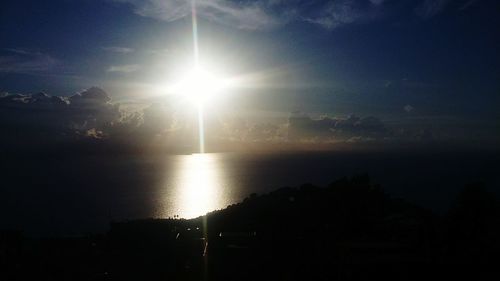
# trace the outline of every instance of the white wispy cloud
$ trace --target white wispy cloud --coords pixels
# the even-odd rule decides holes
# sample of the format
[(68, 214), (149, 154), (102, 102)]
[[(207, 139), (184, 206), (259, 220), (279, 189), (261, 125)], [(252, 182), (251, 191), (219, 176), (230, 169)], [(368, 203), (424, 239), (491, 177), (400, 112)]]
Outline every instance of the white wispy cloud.
[(386, 0), (369, 0), (371, 4), (372, 3), (374, 5), (379, 5), (383, 4)]
[(102, 47), (103, 50), (110, 52), (126, 54), (127, 53), (131, 53), (135, 51), (134, 49), (126, 47), (114, 46), (108, 46), (106, 47)]
[(356, 2), (347, 0), (348, 1), (337, 1), (329, 3), (325, 8), (323, 13), (319, 17), (313, 18), (308, 19), (309, 22), (321, 25), (325, 28), (329, 29), (333, 29), (341, 25), (352, 23), (356, 21), (362, 17), (362, 13), (356, 6)]
[[(394, 1), (382, 0), (342, 0), (320, 1), (285, 0), (264, 0), (242, 1), (220, 0), (196, 0), (196, 12), (198, 17), (220, 24), (246, 30), (269, 30), (293, 22), (303, 22), (317, 25), (330, 30), (346, 25), (371, 22), (382, 17), (388, 13), (395, 12), (412, 13), (423, 19), (428, 19), (439, 14), (454, 1), (450, 0), (411, 0), (405, 9), (396, 11)], [(131, 6), (135, 14), (167, 22), (171, 22), (191, 16), (192, 0), (110, 0), (116, 2), (127, 3)], [(460, 9), (465, 9), (477, 3), (480, 0), (460, 0), (464, 4), (460, 4)]]
[(110, 66), (107, 70), (107, 72), (111, 72), (128, 73), (135, 72), (139, 70), (140, 69), (140, 65), (135, 64), (132, 64), (128, 65), (124, 65)]
[(421, 3), (421, 4), (417, 6), (415, 10), (416, 14), (424, 19), (428, 19), (442, 12), (445, 8), (451, 1), (452, 0), (426, 0)]
[(331, 30), (344, 25), (367, 22), (371, 21), (379, 17), (379, 11), (382, 7), (385, 1), (386, 0), (371, 0), (367, 1), (351, 0), (340, 0), (336, 1), (328, 1), (323, 7), (319, 8), (315, 14), (305, 19), (307, 21), (311, 23), (317, 24), (327, 29)]
[(409, 113), (413, 111), (414, 109), (414, 107), (408, 104), (403, 107), (403, 108), (405, 112)]
[[(343, 0), (319, 2), (307, 2), (296, 0), (262, 0), (248, 1), (210, 0), (197, 0), (196, 5), (196, 10), (198, 17), (221, 24), (248, 30), (265, 30), (281, 26), (292, 21), (313, 23), (328, 29), (333, 29), (342, 25), (358, 22), (372, 18), (373, 12), (384, 4), (387, 0)], [(191, 16), (191, 0), (115, 0), (113, 1), (131, 4), (135, 13), (142, 16), (170, 22)]]
[(7, 49), (3, 49), (4, 55), (0, 55), (0, 72), (15, 73), (33, 74), (37, 73), (46, 72), (52, 69), (59, 64), (58, 60), (47, 54), (41, 52), (24, 49), (12, 48)]
[[(273, 28), (283, 23), (280, 18), (274, 16), (265, 9), (267, 1), (257, 1), (250, 3), (237, 3), (225, 0), (200, 0), (196, 2), (196, 11), (198, 16), (205, 19), (225, 25), (233, 26), (241, 29), (258, 30)], [(142, 16), (170, 22), (187, 17), (191, 15), (191, 0), (113, 0), (119, 2), (128, 3), (132, 5), (135, 13)]]
[(459, 7), (459, 10), (465, 10), (469, 8), (470, 7), (471, 7), (479, 2), (479, 0), (470, 0), (463, 3), (464, 4)]

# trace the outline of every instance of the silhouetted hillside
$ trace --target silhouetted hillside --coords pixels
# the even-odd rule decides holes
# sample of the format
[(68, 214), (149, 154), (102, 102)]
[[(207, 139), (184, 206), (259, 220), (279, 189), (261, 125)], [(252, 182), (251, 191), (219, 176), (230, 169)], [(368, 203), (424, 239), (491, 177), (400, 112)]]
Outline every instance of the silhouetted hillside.
[(497, 200), (480, 184), (467, 185), (459, 195), (452, 210), (444, 217), (440, 217), (427, 210), (385, 194), (380, 186), (372, 184), (367, 175), (336, 180), (325, 188), (307, 184), (294, 188), (286, 187), (264, 195), (253, 194), (240, 203), (195, 219), (149, 219), (111, 223), (110, 231), (106, 235), (72, 238), (30, 239), (15, 231), (3, 231), (0, 237), (0, 249), (2, 280), (308, 280), (348, 280), (371, 279), (401, 280), (448, 279), (468, 276), (476, 280), (486, 276), (492, 277), (500, 251), (499, 205)]

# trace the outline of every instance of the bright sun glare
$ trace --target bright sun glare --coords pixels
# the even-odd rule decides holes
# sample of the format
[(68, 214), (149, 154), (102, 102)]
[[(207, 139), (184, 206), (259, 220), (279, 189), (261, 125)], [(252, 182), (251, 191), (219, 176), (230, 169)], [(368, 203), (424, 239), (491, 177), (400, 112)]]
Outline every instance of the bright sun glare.
[(177, 84), (175, 88), (175, 92), (185, 97), (189, 100), (197, 104), (202, 104), (213, 98), (220, 93), (228, 85), (227, 81), (218, 77), (212, 73), (200, 67), (195, 67), (185, 75), (185, 77)]
[(203, 154), (205, 150), (204, 129), (204, 116), (203, 109), (205, 104), (222, 93), (222, 92), (229, 84), (227, 79), (222, 79), (215, 75), (214, 76), (214, 71), (210, 72), (198, 66), (196, 66), (183, 77), (174, 87), (174, 92), (179, 95), (186, 98), (189, 101), (196, 105), (198, 113), (199, 143), (199, 152)]

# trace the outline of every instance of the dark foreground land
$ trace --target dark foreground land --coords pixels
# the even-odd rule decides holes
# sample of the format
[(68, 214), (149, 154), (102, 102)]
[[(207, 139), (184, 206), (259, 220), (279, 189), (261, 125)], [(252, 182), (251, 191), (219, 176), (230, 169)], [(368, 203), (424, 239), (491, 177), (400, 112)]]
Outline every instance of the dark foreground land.
[(379, 186), (371, 184), (368, 176), (358, 176), (350, 179), (341, 179), (323, 188), (305, 184), (297, 188), (283, 188), (265, 195), (252, 195), (243, 202), (193, 220), (171, 219), (152, 219), (112, 223), (109, 232), (104, 235), (64, 238), (25, 238), (20, 231), (0, 231), (0, 280), (380, 280), (450, 280), (460, 278), (475, 280), (499, 280), (500, 262), (500, 209), (497, 199), (479, 183), (467, 185), (456, 199), (452, 209), (443, 217), (429, 211), (386, 195)]

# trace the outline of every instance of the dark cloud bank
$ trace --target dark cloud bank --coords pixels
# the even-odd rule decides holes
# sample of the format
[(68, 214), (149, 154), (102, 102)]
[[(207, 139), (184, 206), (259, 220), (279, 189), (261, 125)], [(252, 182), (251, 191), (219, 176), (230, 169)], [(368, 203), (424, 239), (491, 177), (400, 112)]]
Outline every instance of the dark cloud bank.
[[(154, 147), (167, 149), (172, 152), (181, 153), (196, 151), (197, 131), (195, 123), (183, 114), (174, 111), (174, 107), (167, 104), (134, 105), (114, 103), (105, 91), (95, 86), (79, 93), (69, 96), (51, 96), (44, 93), (30, 94), (9, 94), (5, 93), (0, 96), (0, 121), (1, 143), (4, 150), (15, 149), (27, 149), (50, 145), (55, 146), (76, 143), (108, 144), (116, 148), (123, 147), (149, 148)], [(302, 112), (292, 112), (286, 121), (279, 123), (253, 123), (238, 117), (226, 117), (208, 120), (206, 136), (210, 151), (235, 150), (256, 147), (264, 149), (288, 147), (292, 149), (336, 148), (342, 145), (356, 147), (430, 143), (439, 141), (431, 130), (423, 129), (394, 128), (387, 125), (379, 118), (372, 116), (359, 117), (355, 115), (340, 117), (321, 116), (316, 118)]]

